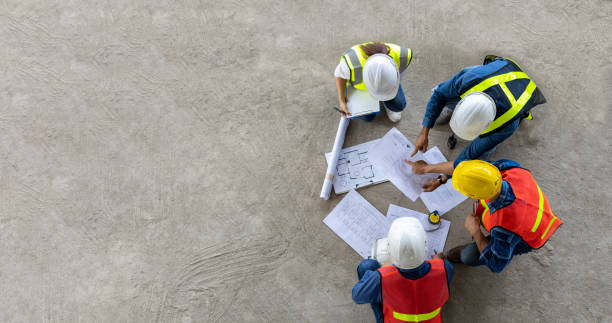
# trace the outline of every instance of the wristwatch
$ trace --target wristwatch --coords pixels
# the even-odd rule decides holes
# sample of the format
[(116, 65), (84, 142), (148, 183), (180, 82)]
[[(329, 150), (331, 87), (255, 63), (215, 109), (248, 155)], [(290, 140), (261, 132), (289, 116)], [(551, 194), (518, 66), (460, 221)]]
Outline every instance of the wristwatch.
[(442, 175), (439, 175), (437, 178), (437, 179), (440, 184), (444, 184), (448, 181), (447, 180), (446, 176)]

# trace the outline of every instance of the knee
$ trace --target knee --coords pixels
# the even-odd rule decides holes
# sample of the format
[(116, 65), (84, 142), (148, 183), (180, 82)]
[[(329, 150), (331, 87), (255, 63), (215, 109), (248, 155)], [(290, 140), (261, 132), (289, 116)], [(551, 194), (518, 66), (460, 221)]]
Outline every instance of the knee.
[(477, 247), (475, 243), (471, 243), (466, 246), (461, 252), (461, 262), (465, 264), (470, 266), (474, 266), (478, 265), (479, 259), (480, 254)]
[(362, 120), (366, 122), (370, 122), (373, 121), (376, 116), (376, 114), (369, 114), (369, 115), (358, 117)]

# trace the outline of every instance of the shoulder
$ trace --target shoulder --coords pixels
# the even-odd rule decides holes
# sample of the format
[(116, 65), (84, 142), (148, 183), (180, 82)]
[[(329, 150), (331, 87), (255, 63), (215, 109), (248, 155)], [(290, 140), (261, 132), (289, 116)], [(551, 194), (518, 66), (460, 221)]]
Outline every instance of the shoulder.
[(490, 163), (497, 167), (500, 171), (509, 169), (514, 168), (523, 168), (520, 164), (515, 161), (507, 159), (500, 159), (502, 160), (493, 161)]

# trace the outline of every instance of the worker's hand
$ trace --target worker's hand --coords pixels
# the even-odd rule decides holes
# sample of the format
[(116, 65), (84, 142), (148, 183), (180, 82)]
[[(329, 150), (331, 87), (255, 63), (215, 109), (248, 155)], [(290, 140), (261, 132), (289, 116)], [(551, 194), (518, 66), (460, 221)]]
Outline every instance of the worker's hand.
[(439, 253), (438, 253), (432, 256), (432, 259), (439, 259), (444, 260), (445, 257), (443, 253), (441, 252)]
[(405, 162), (412, 166), (412, 172), (415, 174), (423, 174), (427, 172), (427, 167), (428, 165), (426, 161), (421, 160), (414, 162), (410, 161), (406, 159)]
[(424, 192), (431, 192), (437, 188), (441, 185), (437, 178), (434, 178), (422, 186), (424, 190)]
[(465, 223), (465, 227), (471, 234), (473, 236), (480, 232), (480, 222), (477, 216), (473, 213), (466, 217)]
[(419, 136), (416, 141), (415, 148), (411, 155), (412, 158), (419, 150), (423, 152), (427, 151), (428, 143), (428, 130), (424, 130), (426, 129), (425, 127)]
[(347, 102), (347, 98), (345, 97), (343, 101), (342, 99), (339, 103), (339, 109), (347, 116), (351, 116), (351, 115), (348, 110), (346, 103)]

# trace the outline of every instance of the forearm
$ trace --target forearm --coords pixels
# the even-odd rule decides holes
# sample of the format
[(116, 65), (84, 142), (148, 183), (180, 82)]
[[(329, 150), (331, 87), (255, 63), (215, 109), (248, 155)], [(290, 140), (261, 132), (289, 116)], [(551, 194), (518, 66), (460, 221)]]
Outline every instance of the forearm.
[(342, 78), (338, 77), (334, 77), (339, 103), (344, 102), (346, 95), (346, 80)]
[(430, 128), (426, 126), (423, 126), (422, 130), (421, 131), (420, 136), (423, 136), (428, 137), (429, 132), (430, 130)]
[(447, 162), (436, 164), (430, 164), (425, 167), (425, 172), (428, 173), (438, 173), (447, 174), (451, 175), (453, 173), (454, 169), (453, 161), (449, 161)]
[(481, 229), (477, 229), (479, 230), (471, 233), (474, 240), (478, 248), (480, 254), (482, 254), (483, 250), (489, 245), (489, 240), (484, 236), (480, 230)]

